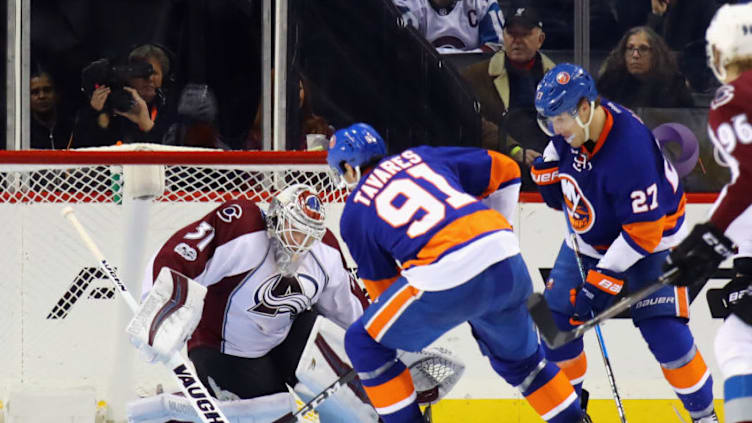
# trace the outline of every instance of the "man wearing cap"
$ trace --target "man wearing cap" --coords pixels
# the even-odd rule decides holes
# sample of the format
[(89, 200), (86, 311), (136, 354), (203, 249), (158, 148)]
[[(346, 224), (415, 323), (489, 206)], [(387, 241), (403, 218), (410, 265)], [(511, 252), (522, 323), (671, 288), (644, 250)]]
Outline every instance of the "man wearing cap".
[(523, 187), (535, 187), (526, 170), (534, 158), (540, 155), (547, 141), (540, 133), (535, 120), (536, 114), (533, 102), (536, 86), (546, 72), (555, 66), (554, 62), (539, 51), (545, 39), (542, 21), (535, 9), (529, 8), (516, 8), (506, 20), (503, 29), (504, 49), (496, 53), (488, 59), (471, 65), (464, 69), (462, 73), (481, 105), (481, 111), (483, 118), (483, 147), (508, 154), (523, 167)]

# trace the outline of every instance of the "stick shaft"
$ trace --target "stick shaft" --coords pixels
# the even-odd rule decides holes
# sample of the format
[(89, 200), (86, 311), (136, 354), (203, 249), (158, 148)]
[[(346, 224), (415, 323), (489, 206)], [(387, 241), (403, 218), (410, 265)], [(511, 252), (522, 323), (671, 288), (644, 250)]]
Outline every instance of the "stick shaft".
[[(216, 401), (186, 364), (185, 360), (180, 353), (175, 353), (166, 365), (171, 369), (181, 389), (201, 419), (205, 423), (225, 423), (229, 421), (218, 406)], [(85, 229), (78, 220), (71, 207), (63, 209), (63, 215), (69, 220), (88, 249), (98, 261), (101, 268), (120, 293), (122, 297), (134, 313), (138, 310), (138, 305), (132, 295), (119, 278), (115, 270), (107, 261), (101, 251)]]
[[(600, 326), (596, 323), (595, 329), (600, 351), (602, 357), (612, 393), (620, 419), (622, 423), (627, 423), (623, 407), (622, 401), (617, 388), (615, 379), (606, 347)], [(585, 269), (581, 258), (577, 239), (570, 222), (566, 210), (564, 210), (564, 214), (568, 230), (568, 234), (573, 247), (576, 260), (582, 283), (586, 281)]]

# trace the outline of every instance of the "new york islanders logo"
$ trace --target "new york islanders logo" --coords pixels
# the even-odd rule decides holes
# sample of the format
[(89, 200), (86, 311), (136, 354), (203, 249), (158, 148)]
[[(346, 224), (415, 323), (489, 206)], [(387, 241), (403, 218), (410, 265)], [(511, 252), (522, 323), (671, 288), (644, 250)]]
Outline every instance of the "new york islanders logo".
[(566, 85), (571, 79), (571, 77), (569, 73), (564, 71), (560, 71), (556, 76), (556, 81), (561, 85)]
[(568, 218), (571, 224), (572, 229), (577, 233), (585, 233), (592, 227), (595, 221), (595, 212), (592, 205), (584, 195), (576, 180), (570, 176), (565, 174), (560, 174), (560, 181), (561, 185)]

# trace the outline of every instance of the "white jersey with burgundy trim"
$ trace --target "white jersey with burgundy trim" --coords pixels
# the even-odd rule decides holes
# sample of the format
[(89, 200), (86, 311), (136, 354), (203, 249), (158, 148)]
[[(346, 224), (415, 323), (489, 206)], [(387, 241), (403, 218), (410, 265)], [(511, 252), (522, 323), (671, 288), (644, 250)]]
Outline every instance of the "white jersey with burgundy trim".
[(457, 0), (454, 4), (444, 8), (435, 8), (431, 5), (430, 0), (394, 0), (395, 5), (402, 14), (403, 19), (407, 25), (412, 25), (436, 48), (442, 50), (468, 51), (478, 49), (489, 51), (498, 51), (502, 46), (503, 41), (502, 36), (503, 16), (500, 8), (496, 0)]
[(710, 106), (708, 117), (708, 133), (717, 150), (731, 171), (731, 180), (722, 190), (711, 211), (711, 221), (717, 227), (738, 246), (740, 256), (752, 256), (752, 71), (746, 71), (738, 78), (730, 83), (719, 88)]
[(263, 356), (285, 339), (297, 314), (315, 305), (319, 311), (342, 327), (346, 327), (361, 315), (367, 302), (362, 292), (345, 267), (344, 260), (335, 237), (329, 230), (321, 242), (316, 243), (302, 261), (298, 269), (297, 277), (283, 277), (276, 263), (266, 228), (262, 211), (252, 202), (245, 200), (234, 200), (222, 204), (201, 219), (186, 226), (168, 239), (149, 262), (143, 282), (144, 293), (148, 292), (160, 269), (165, 266), (177, 271), (208, 288), (201, 320), (188, 343), (189, 350), (198, 346), (215, 348), (229, 355), (253, 358)]

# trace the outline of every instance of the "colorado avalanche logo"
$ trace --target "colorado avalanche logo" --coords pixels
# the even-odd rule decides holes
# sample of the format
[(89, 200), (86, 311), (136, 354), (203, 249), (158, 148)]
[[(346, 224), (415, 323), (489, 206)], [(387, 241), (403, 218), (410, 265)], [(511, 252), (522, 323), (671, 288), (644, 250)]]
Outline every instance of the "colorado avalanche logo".
[(567, 211), (567, 216), (571, 224), (572, 229), (577, 233), (585, 233), (593, 226), (596, 216), (593, 208), (591, 204), (585, 196), (575, 180), (571, 176), (564, 174), (560, 174), (560, 178), (564, 201)]
[(303, 191), (298, 197), (299, 204), (301, 209), (307, 216), (317, 221), (322, 219), (322, 206), (320, 198), (314, 194), (308, 191)]
[(300, 274), (296, 277), (284, 276), (277, 274), (272, 276), (258, 286), (254, 294), (253, 298), (255, 305), (247, 310), (251, 312), (268, 316), (273, 317), (280, 313), (289, 313), (291, 318), (305, 310), (312, 305), (312, 300), (317, 294), (319, 290), (319, 285), (314, 279), (306, 275)]
[(558, 84), (564, 85), (568, 83), (571, 79), (571, 77), (569, 73), (564, 71), (560, 72), (556, 75), (556, 80)]

